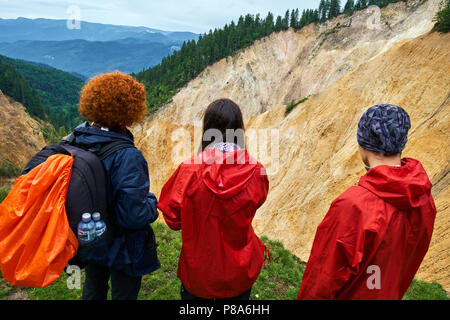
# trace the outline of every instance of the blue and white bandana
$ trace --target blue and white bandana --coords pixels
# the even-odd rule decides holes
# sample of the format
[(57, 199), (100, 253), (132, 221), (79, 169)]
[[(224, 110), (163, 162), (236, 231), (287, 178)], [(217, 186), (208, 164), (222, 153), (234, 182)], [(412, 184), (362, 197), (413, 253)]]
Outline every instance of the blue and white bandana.
[(237, 145), (233, 143), (224, 142), (220, 142), (213, 145), (211, 148), (214, 149), (221, 151), (222, 153), (226, 153), (235, 151), (236, 150), (240, 150), (241, 148)]

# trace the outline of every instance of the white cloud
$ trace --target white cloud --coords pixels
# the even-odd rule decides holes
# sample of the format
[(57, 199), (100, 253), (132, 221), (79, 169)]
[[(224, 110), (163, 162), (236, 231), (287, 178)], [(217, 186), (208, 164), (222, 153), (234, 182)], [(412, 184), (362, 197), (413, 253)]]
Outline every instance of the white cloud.
[(168, 0), (164, 1), (142, 0), (100, 0), (96, 1), (82, 0), (18, 0), (12, 1), (0, 0), (1, 6), (0, 18), (15, 18), (21, 16), (31, 18), (43, 17), (42, 18), (67, 19), (67, 8), (71, 5), (80, 6), (82, 20), (110, 24), (142, 26), (166, 30), (189, 31), (203, 33), (215, 28), (219, 28), (232, 21), (237, 21), (240, 15), (260, 13), (263, 18), (270, 11), (276, 15), (283, 15), (287, 9), (299, 8), (301, 10), (308, 8), (317, 8), (320, 0), (307, 0), (303, 1), (295, 0), (276, 1), (270, 0), (189, 0)]

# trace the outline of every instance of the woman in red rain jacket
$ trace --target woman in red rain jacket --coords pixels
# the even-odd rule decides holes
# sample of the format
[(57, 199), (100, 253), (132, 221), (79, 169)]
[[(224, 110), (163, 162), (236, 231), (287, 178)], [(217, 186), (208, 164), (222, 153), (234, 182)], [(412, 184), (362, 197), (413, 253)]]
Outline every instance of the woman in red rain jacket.
[(409, 287), (428, 249), (432, 234), (436, 212), (435, 204), (431, 195), (432, 184), (420, 162), (409, 158), (401, 159), (401, 153), (407, 143), (407, 134), (410, 128), (410, 120), (408, 114), (402, 108), (391, 105), (380, 105), (370, 108), (359, 121), (357, 137), (362, 158), (368, 173), (360, 179), (357, 185), (349, 188), (332, 203), (329, 211), (317, 230), (311, 253), (304, 275), (298, 299), (333, 299), (394, 300), (401, 299)]
[(265, 201), (268, 193), (269, 183), (263, 166), (250, 156), (245, 148), (243, 118), (239, 108), (232, 100), (222, 99), (211, 103), (206, 110), (203, 122), (203, 131), (202, 152), (198, 156), (183, 162), (162, 189), (158, 207), (163, 213), (164, 218), (169, 227), (174, 230), (182, 230), (182, 248), (180, 256), (177, 276), (182, 280), (181, 295), (183, 299), (222, 299), (226, 298), (249, 299), (251, 289), (259, 274), (265, 259), (267, 248), (255, 234), (251, 224), (256, 211)]

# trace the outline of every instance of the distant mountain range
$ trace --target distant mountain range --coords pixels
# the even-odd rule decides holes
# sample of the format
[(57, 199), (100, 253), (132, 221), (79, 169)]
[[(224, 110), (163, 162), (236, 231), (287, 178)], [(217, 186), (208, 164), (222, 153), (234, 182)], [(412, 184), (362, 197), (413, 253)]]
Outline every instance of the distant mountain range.
[(54, 41), (32, 41), (24, 40), (11, 43), (0, 43), (0, 54), (13, 58), (42, 63), (67, 72), (74, 73), (78, 73), (89, 78), (97, 74), (117, 70), (127, 73), (143, 71), (143, 69), (158, 64), (162, 58), (170, 54), (174, 49), (178, 48), (176, 43), (170, 45), (154, 42), (143, 42), (139, 39), (129, 38), (127, 40), (109, 41), (105, 42), (80, 40)]
[(199, 35), (189, 32), (172, 32), (142, 27), (119, 26), (85, 22), (81, 22), (80, 29), (68, 29), (66, 20), (32, 19), (21, 18), (15, 19), (0, 19), (0, 53), (13, 58), (42, 63), (62, 70), (89, 78), (97, 74), (117, 70), (127, 73), (138, 72), (157, 64), (166, 56), (179, 49), (184, 41), (197, 39)]
[(189, 32), (174, 32), (166, 31), (144, 27), (122, 26), (87, 22), (81, 22), (80, 29), (71, 29), (67, 28), (67, 20), (35, 19), (20, 18), (14, 19), (0, 19), (0, 42), (14, 42), (20, 40), (51, 41), (59, 41), (80, 39), (90, 41), (113, 41), (128, 38), (144, 38), (153, 42), (167, 43), (180, 42), (197, 38), (197, 34)]

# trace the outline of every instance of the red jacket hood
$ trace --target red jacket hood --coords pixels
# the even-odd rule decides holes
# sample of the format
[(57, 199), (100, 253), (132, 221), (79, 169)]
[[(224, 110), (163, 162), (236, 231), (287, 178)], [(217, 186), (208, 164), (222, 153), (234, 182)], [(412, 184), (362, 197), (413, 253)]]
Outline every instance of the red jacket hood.
[(235, 297), (246, 291), (255, 283), (269, 250), (256, 235), (252, 226), (252, 222), (258, 208), (262, 206), (268, 195), (269, 181), (261, 165), (244, 150), (224, 153), (214, 149), (208, 149), (199, 155), (186, 161), (178, 167), (162, 189), (158, 205), (168, 226), (174, 230), (182, 230), (183, 245), (180, 255), (177, 275), (181, 280), (187, 291), (195, 295), (206, 299)]
[(261, 164), (260, 164), (252, 157), (248, 153), (246, 149), (237, 150), (233, 152), (223, 153), (215, 149), (207, 149), (198, 157), (203, 157), (202, 166), (202, 176), (203, 182), (209, 190), (222, 199), (228, 199), (234, 196), (243, 190), (246, 186), (248, 181), (254, 176), (255, 170), (264, 170)]
[(414, 159), (406, 158), (402, 160), (402, 167), (378, 166), (372, 169), (364, 176), (360, 180), (358, 184), (376, 195), (380, 198), (401, 210), (409, 210), (412, 208), (417, 208), (422, 206), (428, 202), (431, 195), (431, 191), (432, 185), (425, 170), (420, 162)]

